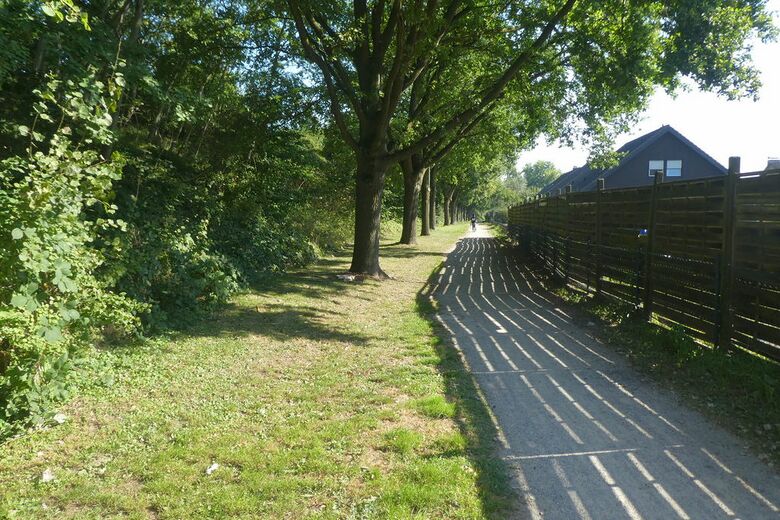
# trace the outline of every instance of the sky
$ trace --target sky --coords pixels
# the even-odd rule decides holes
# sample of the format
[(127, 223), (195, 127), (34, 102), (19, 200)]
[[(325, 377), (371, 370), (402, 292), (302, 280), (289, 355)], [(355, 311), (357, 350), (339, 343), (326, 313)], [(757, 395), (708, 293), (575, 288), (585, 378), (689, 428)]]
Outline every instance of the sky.
[[(753, 50), (754, 64), (761, 73), (762, 86), (758, 102), (751, 99), (730, 101), (712, 94), (695, 90), (679, 93), (674, 99), (661, 90), (655, 93), (640, 123), (629, 132), (620, 135), (615, 141), (617, 148), (629, 140), (651, 131), (665, 124), (671, 125), (723, 165), (727, 165), (729, 156), (741, 156), (741, 171), (746, 172), (762, 170), (766, 167), (768, 157), (780, 157), (780, 40), (768, 44), (756, 43)], [(563, 172), (585, 164), (589, 154), (587, 148), (575, 145), (574, 149), (554, 144), (549, 146), (542, 137), (534, 149), (521, 153), (517, 162), (518, 169), (529, 163), (539, 160), (550, 160)], [(769, 11), (773, 11), (776, 25), (780, 26), (780, 0), (769, 0), (768, 5)]]

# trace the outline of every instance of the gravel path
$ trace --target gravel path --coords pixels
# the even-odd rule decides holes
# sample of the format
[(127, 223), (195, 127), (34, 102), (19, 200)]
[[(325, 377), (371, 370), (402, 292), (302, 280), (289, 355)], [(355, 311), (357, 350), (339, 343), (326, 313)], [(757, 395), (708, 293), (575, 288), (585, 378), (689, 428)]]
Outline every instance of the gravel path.
[(672, 395), (643, 379), (620, 357), (577, 325), (553, 303), (530, 288), (528, 275), (512, 257), (504, 255), (483, 227), (465, 237), (451, 253), (432, 293), (440, 305), (439, 318), (464, 358), (494, 416), (502, 456), (510, 466), (528, 518), (563, 519), (762, 519), (780, 518), (780, 475), (748, 453), (740, 441), (674, 399)]

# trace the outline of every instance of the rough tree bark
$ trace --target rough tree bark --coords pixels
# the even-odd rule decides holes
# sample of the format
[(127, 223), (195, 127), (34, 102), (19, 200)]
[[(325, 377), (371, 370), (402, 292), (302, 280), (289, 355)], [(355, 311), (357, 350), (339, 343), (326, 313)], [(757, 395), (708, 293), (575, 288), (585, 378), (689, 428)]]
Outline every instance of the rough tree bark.
[(431, 168), (426, 168), (423, 178), (421, 198), (422, 223), (421, 226), (421, 236), (427, 236), (431, 234), (430, 211), (431, 204), (430, 197), (431, 190), (430, 189), (430, 184)]
[(445, 225), (450, 225), (455, 223), (454, 217), (455, 211), (454, 212), (455, 200), (455, 193), (456, 189), (453, 187), (449, 187), (445, 190), (444, 197), (444, 211)]
[(385, 278), (386, 274), (382, 271), (379, 262), (380, 228), (383, 189), (388, 165), (372, 157), (358, 156), (356, 175), (355, 208), (355, 226), (353, 256), (350, 271)]
[(416, 154), (408, 159), (400, 162), (404, 180), (404, 197), (402, 227), (402, 231), (400, 244), (417, 244), (417, 223), (419, 202), (425, 170), (418, 154)]
[(429, 230), (436, 230), (436, 195), (435, 174), (436, 168), (432, 167), (428, 169), (429, 183)]

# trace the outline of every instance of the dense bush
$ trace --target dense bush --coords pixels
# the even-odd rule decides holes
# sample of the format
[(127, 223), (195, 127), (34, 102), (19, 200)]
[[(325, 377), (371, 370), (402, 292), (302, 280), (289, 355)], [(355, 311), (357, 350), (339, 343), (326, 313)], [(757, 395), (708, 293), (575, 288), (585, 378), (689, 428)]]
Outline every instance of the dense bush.
[(65, 375), (75, 354), (109, 326), (113, 334), (133, 334), (138, 326), (137, 314), (143, 307), (119, 292), (113, 292), (96, 274), (104, 259), (102, 252), (93, 245), (100, 232), (111, 228), (122, 229), (123, 223), (113, 218), (116, 207), (110, 203), (113, 182), (119, 177), (120, 160), (105, 162), (95, 148), (109, 143), (111, 118), (105, 105), (106, 86), (95, 79), (94, 71), (77, 82), (49, 79), (41, 90), (36, 91), (35, 113), (30, 126), (20, 125), (5, 128), (28, 141), (26, 152), (0, 160), (0, 346), (0, 436), (11, 431), (13, 421), (29, 417), (35, 423), (44, 422), (51, 403), (66, 395)]
[[(344, 223), (343, 196), (333, 196), (333, 165), (321, 152), (323, 130), (316, 124), (307, 132), (297, 125), (308, 117), (289, 101), (305, 94), (277, 72), (274, 79), (262, 73), (241, 78), (223, 72), (232, 68), (221, 59), (243, 60), (241, 53), (205, 62), (199, 45), (212, 45), (219, 38), (243, 38), (247, 35), (223, 30), (226, 13), (184, 2), (181, 6), (150, 4), (144, 27), (104, 6), (53, 0), (42, 3), (12, 0), (0, 6), (0, 211), (0, 438), (29, 424), (43, 424), (53, 413), (53, 405), (68, 394), (73, 371), (94, 344), (109, 345), (126, 337), (186, 323), (224, 302), (257, 272), (276, 271), (310, 262), (319, 248), (329, 248), (350, 233), (325, 231), (335, 220)], [(170, 46), (158, 45), (157, 35), (173, 41)], [(346, 155), (338, 148), (328, 153), (332, 157)]]
[[(52, 415), (53, 404), (66, 395), (76, 367), (89, 363), (92, 345), (111, 346), (125, 338), (183, 326), (219, 306), (258, 275), (308, 264), (321, 252), (338, 249), (352, 240), (353, 193), (343, 187), (351, 184), (354, 168), (353, 154), (324, 119), (317, 88), (284, 63), (292, 50), (275, 21), (264, 14), (210, 2), (136, 3), (142, 10), (127, 9), (132, 3), (10, 0), (0, 3), (0, 231), (0, 437), (31, 423), (40, 424)], [(388, 215), (401, 208), (402, 184), (397, 180), (387, 191)]]

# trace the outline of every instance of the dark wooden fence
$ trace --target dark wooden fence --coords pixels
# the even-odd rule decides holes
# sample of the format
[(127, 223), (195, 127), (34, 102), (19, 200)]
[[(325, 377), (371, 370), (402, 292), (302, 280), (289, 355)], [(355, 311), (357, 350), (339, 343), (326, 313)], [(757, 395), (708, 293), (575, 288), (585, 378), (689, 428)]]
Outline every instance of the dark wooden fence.
[(739, 158), (731, 158), (728, 176), (688, 181), (664, 182), (659, 176), (651, 187), (604, 190), (602, 179), (596, 192), (565, 192), (553, 197), (533, 199), (509, 209), (509, 231), (525, 251), (539, 259), (554, 275), (580, 288), (634, 305), (663, 323), (681, 325), (694, 337), (723, 348), (740, 347), (780, 361), (780, 170), (739, 174)]

